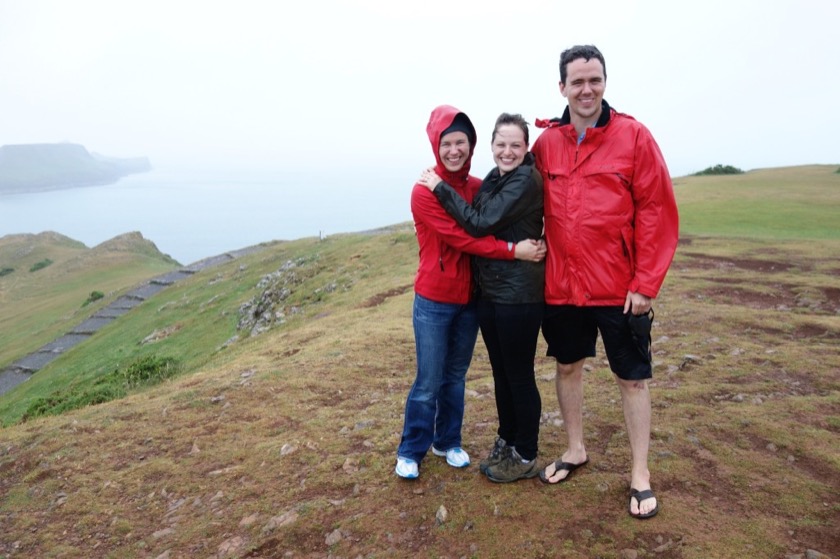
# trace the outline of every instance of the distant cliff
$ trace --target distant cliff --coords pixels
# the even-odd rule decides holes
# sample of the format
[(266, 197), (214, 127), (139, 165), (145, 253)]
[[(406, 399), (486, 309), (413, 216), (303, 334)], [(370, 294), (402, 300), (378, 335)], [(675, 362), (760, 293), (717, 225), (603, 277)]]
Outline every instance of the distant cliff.
[(114, 183), (125, 175), (148, 171), (152, 168), (147, 157), (130, 158), (113, 158), (91, 153), (82, 145), (67, 143), (59, 144), (40, 144), (6, 145), (0, 147), (0, 193), (23, 192)]

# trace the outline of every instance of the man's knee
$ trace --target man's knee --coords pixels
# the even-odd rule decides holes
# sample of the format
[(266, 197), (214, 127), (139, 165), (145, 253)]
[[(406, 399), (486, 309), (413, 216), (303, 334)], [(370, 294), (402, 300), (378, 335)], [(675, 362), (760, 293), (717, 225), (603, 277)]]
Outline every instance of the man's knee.
[(614, 377), (622, 390), (632, 393), (644, 392), (648, 390), (648, 379), (634, 380), (621, 379), (620, 377), (616, 376)]
[(558, 362), (557, 365), (557, 376), (563, 378), (567, 378), (572, 377), (576, 375), (582, 375), (583, 367), (585, 359), (572, 363), (565, 364)]

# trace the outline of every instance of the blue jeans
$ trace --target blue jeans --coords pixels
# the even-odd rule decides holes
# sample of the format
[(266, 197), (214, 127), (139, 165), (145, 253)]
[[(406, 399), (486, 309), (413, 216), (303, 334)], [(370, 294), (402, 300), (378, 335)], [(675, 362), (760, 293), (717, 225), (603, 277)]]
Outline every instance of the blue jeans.
[(474, 304), (461, 305), (435, 302), (415, 294), (413, 317), (416, 350), (417, 372), (406, 402), (404, 427), (397, 455), (420, 462), (432, 444), (442, 451), (461, 446), (461, 428), (463, 424), (465, 379), (475, 347), (478, 330), (478, 320)]

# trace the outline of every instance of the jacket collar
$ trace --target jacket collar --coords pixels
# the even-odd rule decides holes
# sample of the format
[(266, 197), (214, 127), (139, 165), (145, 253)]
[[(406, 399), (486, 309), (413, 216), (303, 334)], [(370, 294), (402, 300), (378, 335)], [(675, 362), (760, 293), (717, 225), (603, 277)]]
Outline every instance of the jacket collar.
[[(533, 154), (529, 151), (527, 151), (522, 163), (515, 169), (506, 175), (505, 176), (510, 175), (515, 172), (519, 169), (524, 166), (535, 166), (535, 160)], [(498, 165), (490, 171), (485, 180), (497, 180), (503, 177), (502, 176), (499, 170)]]
[[(571, 124), (570, 111), (568, 105), (564, 111), (563, 116), (558, 118), (556, 117), (549, 120), (537, 120), (536, 123), (537, 127), (544, 128), (562, 126)], [(595, 128), (605, 127), (609, 122), (611, 117), (611, 108), (605, 99), (602, 99), (602, 110), (598, 120), (595, 125)]]

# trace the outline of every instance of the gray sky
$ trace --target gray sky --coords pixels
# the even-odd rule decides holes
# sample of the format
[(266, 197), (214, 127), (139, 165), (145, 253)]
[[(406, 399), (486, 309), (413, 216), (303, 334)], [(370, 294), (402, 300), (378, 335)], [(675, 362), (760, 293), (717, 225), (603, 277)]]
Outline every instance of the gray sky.
[(605, 53), (608, 75), (605, 98), (617, 109), (632, 115), (652, 129), (675, 177), (721, 162), (747, 169), (816, 163), (839, 164), (840, 38), (840, 4), (824, 0), (708, 0), (701, 2), (606, 0), (600, 2), (427, 0), (401, 2), (389, 0), (278, 2), (236, 1), (0, 0), (0, 144), (70, 141), (109, 156), (149, 156), (155, 168), (218, 168), (299, 172), (312, 169), (346, 176), (337, 185), (363, 189), (365, 175), (381, 170), (406, 180), (405, 190), (432, 159), (424, 128), (430, 111), (437, 104), (453, 104), (468, 113), (480, 132), (474, 172), (481, 176), (492, 166), (488, 138), (495, 118), (502, 111), (522, 113), (528, 120), (559, 115), (566, 105), (557, 88), (559, 52), (576, 43), (593, 43)]

